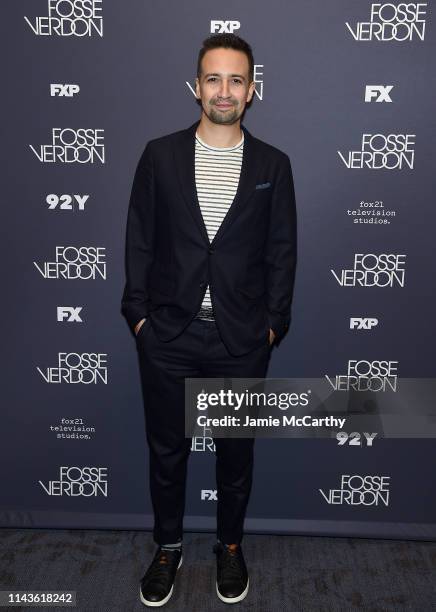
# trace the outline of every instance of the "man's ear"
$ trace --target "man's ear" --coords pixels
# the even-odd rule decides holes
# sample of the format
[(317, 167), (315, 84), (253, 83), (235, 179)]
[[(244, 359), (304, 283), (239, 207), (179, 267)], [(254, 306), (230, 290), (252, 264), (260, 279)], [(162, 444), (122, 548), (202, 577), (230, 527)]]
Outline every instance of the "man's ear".
[(200, 98), (199, 81), (198, 77), (196, 77), (195, 82), (195, 93), (198, 100)]
[(248, 104), (251, 100), (254, 94), (255, 90), (255, 83), (256, 82), (252, 81), (249, 86), (249, 88), (247, 96), (247, 102)]

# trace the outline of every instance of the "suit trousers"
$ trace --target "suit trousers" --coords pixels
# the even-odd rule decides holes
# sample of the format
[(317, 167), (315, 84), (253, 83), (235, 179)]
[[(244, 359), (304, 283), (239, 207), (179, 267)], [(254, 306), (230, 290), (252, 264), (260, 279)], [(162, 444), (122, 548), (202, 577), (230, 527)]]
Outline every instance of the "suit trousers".
[[(150, 491), (154, 514), (153, 539), (159, 545), (175, 542), (182, 539), (188, 457), (190, 453), (192, 438), (185, 438), (185, 378), (205, 378), (238, 377), (265, 378), (270, 355), (269, 332), (264, 345), (241, 356), (234, 356), (229, 353), (222, 341), (215, 322), (197, 318), (193, 319), (180, 335), (170, 341), (161, 341), (154, 332), (152, 320), (148, 317), (136, 337), (145, 414), (146, 436), (149, 449), (149, 469)], [(254, 438), (215, 438), (217, 500), (217, 536), (223, 543), (240, 543), (243, 536), (243, 524), (252, 484)]]

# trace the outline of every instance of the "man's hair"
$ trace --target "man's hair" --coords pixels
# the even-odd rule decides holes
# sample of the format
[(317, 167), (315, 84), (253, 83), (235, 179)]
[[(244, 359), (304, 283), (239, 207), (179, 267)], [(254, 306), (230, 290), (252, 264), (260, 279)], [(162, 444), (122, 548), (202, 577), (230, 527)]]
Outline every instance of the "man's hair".
[(201, 72), (201, 66), (202, 60), (207, 51), (218, 48), (230, 48), (245, 53), (247, 57), (249, 65), (249, 70), (248, 74), (250, 82), (254, 80), (254, 60), (251, 46), (244, 40), (240, 37), (234, 34), (222, 33), (224, 34), (215, 34), (210, 36), (203, 41), (202, 46), (199, 52), (197, 66), (197, 76), (200, 80)]

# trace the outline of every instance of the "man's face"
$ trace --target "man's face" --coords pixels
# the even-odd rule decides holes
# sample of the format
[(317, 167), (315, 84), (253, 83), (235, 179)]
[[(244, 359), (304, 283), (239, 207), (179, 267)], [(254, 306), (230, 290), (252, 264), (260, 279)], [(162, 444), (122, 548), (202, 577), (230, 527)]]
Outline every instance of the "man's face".
[(196, 77), (196, 95), (201, 101), (204, 112), (211, 122), (218, 124), (233, 124), (241, 117), (246, 105), (252, 98), (255, 88), (255, 82), (250, 82), (249, 73), (249, 62), (245, 53), (232, 49), (218, 48), (207, 51), (202, 60), (202, 70), (200, 80)]

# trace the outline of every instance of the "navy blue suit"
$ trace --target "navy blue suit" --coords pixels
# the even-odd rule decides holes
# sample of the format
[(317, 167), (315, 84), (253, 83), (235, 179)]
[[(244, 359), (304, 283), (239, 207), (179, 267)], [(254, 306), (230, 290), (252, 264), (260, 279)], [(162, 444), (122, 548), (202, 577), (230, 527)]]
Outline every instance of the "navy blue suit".
[[(195, 122), (190, 128), (148, 142), (136, 169), (128, 213), (126, 241), (126, 283), (122, 300), (122, 311), (132, 329), (142, 318), (147, 317), (136, 337), (144, 402), (146, 434), (150, 452), (149, 470), (150, 488), (155, 519), (153, 534), (157, 544), (174, 543), (182, 538), (187, 468), (191, 439), (185, 436), (185, 378), (265, 378), (270, 355), (269, 328), (281, 339), (289, 326), (296, 261), (296, 214), (291, 166), (287, 155), (255, 138), (243, 127), (245, 139), (240, 179), (236, 195), (213, 240), (209, 241), (197, 197), (195, 183)], [(216, 448), (217, 514), (217, 536), (224, 543), (240, 543), (243, 536), (243, 524), (252, 484), (254, 438), (214, 438)], [(216, 321), (206, 321), (196, 318), (208, 283)]]
[(195, 133), (198, 121), (187, 129), (149, 141), (141, 157), (135, 174), (128, 213), (126, 243), (126, 283), (122, 301), (122, 311), (132, 329), (142, 318), (150, 316), (155, 332), (162, 341), (168, 341), (179, 335), (197, 313), (208, 283), (217, 327), (230, 354), (241, 355), (260, 346), (264, 341), (266, 332), (271, 327), (280, 341), (290, 324), (296, 261), (296, 214), (293, 181), (289, 157), (278, 149), (253, 137), (244, 126), (244, 148), (240, 179), (236, 195), (213, 240), (209, 240), (196, 193), (195, 178)]

